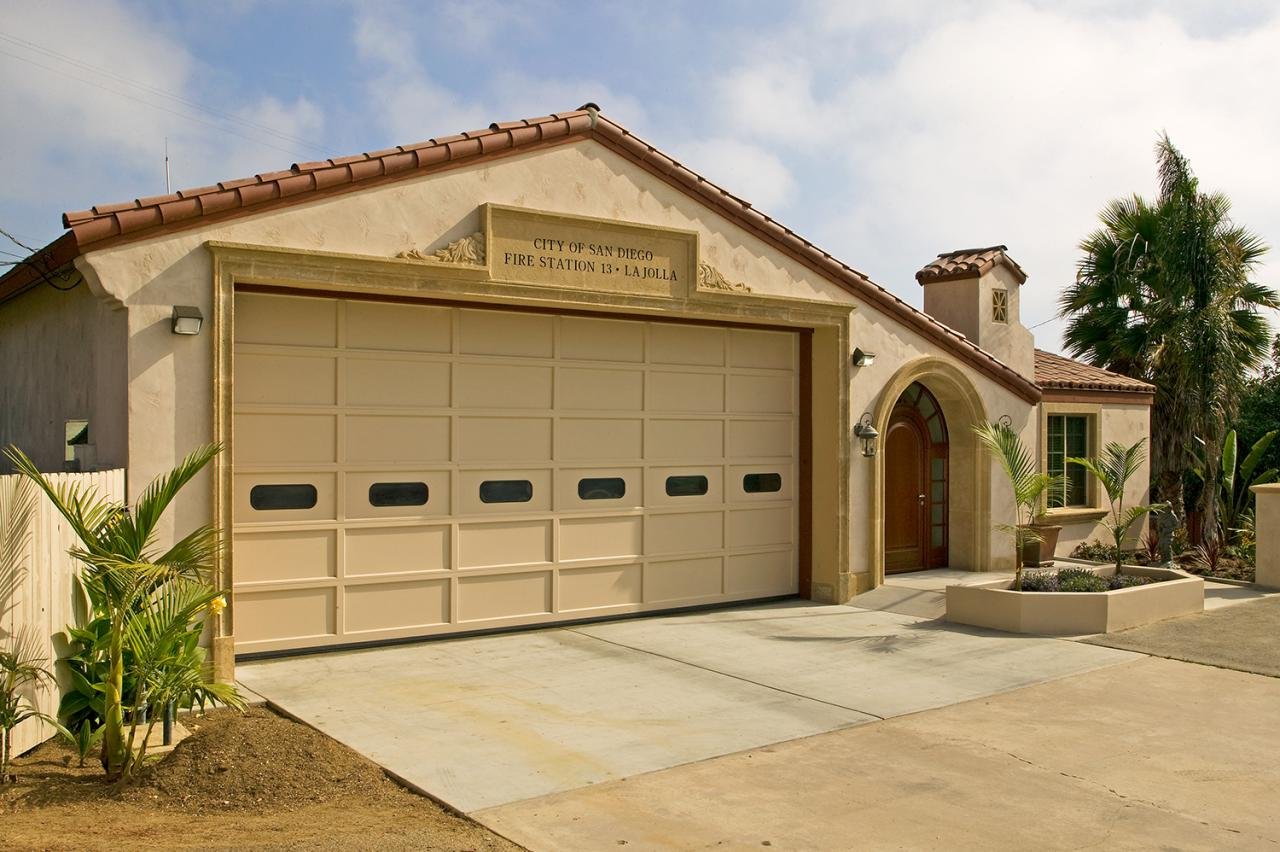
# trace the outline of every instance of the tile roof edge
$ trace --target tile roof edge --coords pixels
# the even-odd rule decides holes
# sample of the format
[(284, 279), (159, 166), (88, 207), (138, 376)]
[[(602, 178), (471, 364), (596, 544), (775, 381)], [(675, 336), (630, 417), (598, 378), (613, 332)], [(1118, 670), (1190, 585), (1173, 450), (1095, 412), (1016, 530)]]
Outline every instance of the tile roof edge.
[(700, 198), (836, 284), (902, 320), (980, 370), (987, 371), (1029, 403), (1040, 398), (1039, 386), (950, 328), (906, 303), (859, 271), (842, 262), (736, 196), (688, 168), (600, 113), (598, 106), (589, 103), (577, 110), (512, 122), (490, 124), (488, 128), (429, 140), (427, 144), (400, 146), (377, 152), (293, 165), (290, 169), (144, 199), (63, 213), (63, 223), (73, 235), (80, 252), (159, 235), (169, 230), (193, 227), (204, 217), (216, 214), (229, 217), (260, 211), (287, 198), (298, 202), (313, 193), (347, 190), (366, 182), (405, 178), (456, 162), (516, 150), (530, 145), (592, 137), (671, 183)]

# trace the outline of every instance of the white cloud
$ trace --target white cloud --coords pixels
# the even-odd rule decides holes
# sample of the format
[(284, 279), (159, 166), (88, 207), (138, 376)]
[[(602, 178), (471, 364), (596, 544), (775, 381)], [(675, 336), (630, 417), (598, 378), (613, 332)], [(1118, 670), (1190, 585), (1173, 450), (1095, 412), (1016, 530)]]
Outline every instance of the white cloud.
[[(725, 71), (717, 82), (729, 126), (753, 136), (797, 170), (798, 196), (815, 201), (834, 196), (812, 237), (914, 303), (920, 298), (911, 273), (940, 250), (1004, 242), (1032, 276), (1023, 294), (1023, 320), (1029, 323), (1052, 318), (1059, 289), (1073, 278), (1077, 241), (1095, 227), (1096, 213), (1108, 199), (1133, 192), (1154, 193), (1153, 144), (1162, 129), (1188, 154), (1205, 187), (1224, 190), (1235, 200), (1238, 219), (1276, 242), (1280, 232), (1280, 170), (1266, 168), (1280, 133), (1280, 113), (1262, 106), (1280, 85), (1280, 23), (1274, 18), (1218, 28), (1213, 35), (1165, 12), (1162, 5), (1110, 16), (1086, 8), (1023, 2), (971, 7), (966, 13), (929, 18), (914, 4), (897, 14), (868, 15), (838, 4), (812, 6), (809, 20), (776, 35), (765, 56), (804, 56), (791, 63), (747, 61)], [(868, 40), (906, 27), (912, 32), (891, 54), (869, 64), (854, 61)], [(1043, 342), (1056, 346), (1061, 325), (1054, 320), (1036, 331)]]
[(734, 138), (710, 138), (678, 146), (679, 157), (685, 165), (766, 213), (772, 213), (785, 206), (795, 191), (795, 182), (793, 176), (778, 156), (759, 146)]

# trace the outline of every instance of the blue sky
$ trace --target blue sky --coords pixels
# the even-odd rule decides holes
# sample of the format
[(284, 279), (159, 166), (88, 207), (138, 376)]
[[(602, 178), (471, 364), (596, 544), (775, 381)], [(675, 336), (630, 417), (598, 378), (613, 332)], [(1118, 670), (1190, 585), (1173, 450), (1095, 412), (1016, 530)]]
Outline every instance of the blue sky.
[[(1274, 244), (1280, 234), (1280, 170), (1274, 163), (1280, 128), (1280, 5), (1274, 3), (912, 2), (510, 2), (129, 2), (32, 3), (0, 0), (0, 166), (0, 226), (35, 244), (58, 236), (61, 211), (164, 192), (163, 149), (168, 137), (174, 189), (286, 167), (292, 162), (369, 150), (597, 102), (609, 116), (916, 304), (921, 300), (912, 273), (941, 250), (1002, 242), (1031, 275), (1023, 296), (1023, 319), (1049, 349), (1058, 347), (1055, 296), (1074, 274), (1075, 244), (1092, 228), (1097, 210), (1112, 196), (1154, 190), (1152, 146), (1163, 129), (1186, 151), (1205, 185), (1231, 194), (1237, 217)], [(1273, 260), (1261, 277), (1273, 286), (1280, 263)]]

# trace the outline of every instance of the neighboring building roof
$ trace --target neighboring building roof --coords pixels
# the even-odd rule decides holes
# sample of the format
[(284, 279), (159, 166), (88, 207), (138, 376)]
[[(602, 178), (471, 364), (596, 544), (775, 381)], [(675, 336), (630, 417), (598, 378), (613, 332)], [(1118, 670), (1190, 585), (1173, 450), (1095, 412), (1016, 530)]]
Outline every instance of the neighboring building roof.
[(1154, 395), (1155, 387), (1149, 383), (1049, 352), (1037, 349), (1035, 353), (1035, 382), (1044, 390), (1073, 390), (1117, 392)]
[(1027, 276), (1020, 266), (1007, 254), (1007, 246), (997, 245), (983, 248), (960, 249), (939, 254), (936, 259), (917, 272), (915, 277), (921, 285), (935, 282), (979, 277), (992, 269), (999, 264), (1005, 265), (1015, 276), (1019, 284), (1025, 283)]
[[(587, 104), (578, 110), (537, 118), (494, 124), (484, 129), (369, 153), (294, 165), (289, 169), (204, 187), (65, 213), (64, 224), (71, 231), (54, 242), (73, 258), (87, 251), (184, 229), (466, 165), (488, 159), (591, 138), (705, 204), (839, 286), (893, 316), (1028, 401), (1036, 402), (1041, 394), (1035, 384), (952, 329), (921, 312), (739, 198), (707, 180), (599, 113), (597, 105)], [(0, 301), (39, 282), (41, 276), (22, 265), (0, 278)]]

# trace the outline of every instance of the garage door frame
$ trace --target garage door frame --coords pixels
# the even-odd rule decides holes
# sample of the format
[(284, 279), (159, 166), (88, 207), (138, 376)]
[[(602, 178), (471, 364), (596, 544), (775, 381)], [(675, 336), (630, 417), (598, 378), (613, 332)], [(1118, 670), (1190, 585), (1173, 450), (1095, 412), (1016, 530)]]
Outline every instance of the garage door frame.
[[(800, 533), (801, 595), (820, 600), (846, 600), (849, 592), (848, 516), (849, 430), (847, 353), (852, 305), (692, 288), (684, 298), (544, 287), (493, 280), (485, 268), (211, 242), (205, 244), (214, 258), (213, 362), (214, 382), (214, 435), (226, 448), (215, 464), (214, 487), (215, 522), (223, 529), (231, 529), (231, 469), (234, 296), (237, 290), (420, 303), (736, 327), (767, 328), (805, 332), (800, 335)], [(215, 624), (215, 666), (221, 674), (234, 670), (234, 606), (229, 606)], [(217, 566), (224, 589), (233, 587), (233, 559), (228, 551)], [(814, 513), (813, 506), (834, 504), (838, 511)]]

